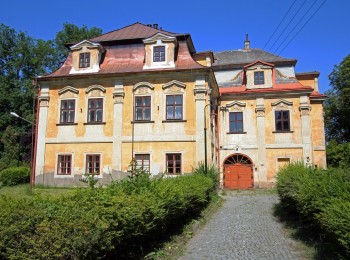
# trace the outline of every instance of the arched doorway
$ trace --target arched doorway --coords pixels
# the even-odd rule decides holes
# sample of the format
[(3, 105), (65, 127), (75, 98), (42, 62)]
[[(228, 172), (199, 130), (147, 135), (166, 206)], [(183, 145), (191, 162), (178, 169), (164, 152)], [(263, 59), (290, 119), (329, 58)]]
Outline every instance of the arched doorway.
[(246, 189), (253, 188), (254, 184), (253, 173), (253, 163), (251, 159), (247, 156), (242, 154), (232, 154), (225, 159), (223, 164), (224, 172), (224, 188), (229, 189)]

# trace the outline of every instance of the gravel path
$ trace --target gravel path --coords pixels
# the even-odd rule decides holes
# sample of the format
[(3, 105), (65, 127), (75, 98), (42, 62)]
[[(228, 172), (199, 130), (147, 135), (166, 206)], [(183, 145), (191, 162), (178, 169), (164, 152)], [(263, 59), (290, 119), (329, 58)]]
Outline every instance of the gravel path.
[(302, 259), (301, 254), (296, 249), (296, 242), (286, 236), (281, 225), (273, 216), (273, 207), (278, 201), (278, 196), (274, 194), (256, 194), (252, 191), (239, 193), (233, 192), (227, 196), (223, 206), (211, 219), (188, 243), (181, 260), (198, 259), (274, 259)]

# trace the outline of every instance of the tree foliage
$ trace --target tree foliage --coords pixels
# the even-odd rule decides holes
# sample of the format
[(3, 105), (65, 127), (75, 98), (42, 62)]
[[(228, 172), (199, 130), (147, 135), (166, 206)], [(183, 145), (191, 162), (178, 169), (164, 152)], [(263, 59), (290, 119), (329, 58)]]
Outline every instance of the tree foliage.
[(350, 142), (350, 122), (349, 118), (350, 112), (350, 55), (348, 55), (340, 64), (335, 66), (331, 74), (329, 75), (330, 83), (333, 88), (326, 93), (328, 97), (325, 103), (325, 113), (326, 133), (326, 137), (328, 141), (333, 140), (340, 143)]
[(84, 25), (80, 28), (77, 26), (73, 24), (67, 23), (65, 23), (62, 30), (57, 33), (54, 41), (55, 43), (55, 47), (57, 54), (56, 66), (59, 67), (59, 65), (66, 59), (69, 49), (64, 45), (69, 43), (73, 44), (86, 39), (90, 39), (98, 36), (102, 34), (102, 29), (95, 27), (90, 28), (90, 29), (86, 26)]
[[(85, 25), (80, 28), (72, 24), (65, 23), (61, 31), (58, 32), (55, 39), (46, 41), (41, 39), (36, 39), (28, 35), (24, 32), (18, 32), (12, 28), (0, 23), (0, 170), (14, 164), (18, 157), (14, 158), (13, 151), (18, 145), (18, 140), (21, 140), (21, 146), (20, 153), (22, 159), (29, 159), (31, 143), (31, 125), (25, 121), (11, 117), (10, 112), (14, 112), (27, 120), (32, 121), (35, 113), (33, 113), (34, 91), (32, 80), (35, 76), (48, 74), (55, 69), (57, 69), (68, 53), (68, 49), (64, 47), (64, 43), (69, 42), (76, 42), (94, 37), (101, 34), (101, 29), (95, 27), (88, 29)], [(10, 140), (7, 136), (11, 136)]]

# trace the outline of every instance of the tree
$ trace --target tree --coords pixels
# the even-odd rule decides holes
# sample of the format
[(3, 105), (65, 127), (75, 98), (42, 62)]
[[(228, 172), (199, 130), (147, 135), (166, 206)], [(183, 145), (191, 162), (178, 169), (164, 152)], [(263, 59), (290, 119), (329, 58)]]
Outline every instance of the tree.
[(47, 74), (58, 68), (68, 53), (68, 49), (63, 45), (66, 43), (72, 43), (95, 37), (101, 34), (102, 30), (95, 27), (89, 29), (85, 26), (80, 28), (72, 24), (65, 23), (62, 31), (57, 32), (55, 40), (45, 41), (41, 39), (36, 39), (23, 32), (18, 32), (12, 28), (0, 23), (0, 159), (0, 170), (13, 164), (18, 158), (18, 141), (20, 140), (20, 158), (28, 162), (30, 158), (31, 139), (30, 137), (31, 126), (27, 122), (10, 117), (10, 112), (15, 112), (26, 119), (32, 121), (34, 116), (33, 109), (35, 102), (33, 98), (34, 90), (32, 80), (35, 76)]
[(88, 28), (84, 25), (80, 28), (77, 26), (73, 24), (68, 23), (64, 23), (63, 28), (63, 29), (56, 34), (56, 37), (54, 41), (55, 43), (55, 47), (57, 54), (57, 58), (56, 67), (58, 68), (65, 60), (67, 56), (69, 51), (67, 47), (65, 47), (65, 44), (73, 43), (77, 43), (81, 41), (86, 39), (90, 39), (101, 35), (102, 31), (102, 29), (96, 27)]
[[(55, 61), (55, 52), (53, 42), (35, 39), (22, 32), (17, 32), (13, 29), (3, 24), (0, 24), (0, 119), (0, 152), (1, 158), (8, 158), (1, 161), (0, 169), (9, 166), (13, 159), (13, 145), (17, 147), (19, 138), (30, 130), (30, 125), (24, 121), (16, 120), (10, 116), (10, 112), (15, 112), (30, 121), (33, 121), (33, 94), (32, 77), (50, 72)], [(23, 149), (20, 153), (30, 153), (30, 140), (29, 143), (21, 143)], [(12, 134), (16, 134), (15, 143), (13, 144), (13, 138), (9, 138)], [(10, 124), (13, 127), (9, 128)]]
[(350, 142), (350, 122), (349, 118), (350, 112), (350, 55), (348, 55), (340, 64), (335, 66), (332, 72), (329, 76), (331, 86), (334, 87), (329, 91), (325, 93), (329, 96), (328, 97), (325, 103), (325, 115), (326, 133), (326, 137), (328, 141), (333, 140), (340, 143)]

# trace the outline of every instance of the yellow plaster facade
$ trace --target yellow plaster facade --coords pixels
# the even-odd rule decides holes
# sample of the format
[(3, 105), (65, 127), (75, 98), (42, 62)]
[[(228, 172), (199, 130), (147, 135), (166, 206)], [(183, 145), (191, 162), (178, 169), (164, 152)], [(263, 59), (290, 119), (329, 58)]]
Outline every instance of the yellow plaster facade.
[[(128, 45), (119, 43), (118, 33), (112, 42), (117, 46), (105, 45), (106, 37), (96, 42), (84, 41), (71, 47), (70, 59), (56, 72), (46, 77), (38, 78), (40, 88), (35, 170), (35, 182), (50, 185), (81, 185), (80, 180), (85, 173), (99, 172), (98, 179), (101, 184), (128, 176), (132, 159), (141, 163), (151, 175), (177, 175), (189, 173), (207, 157), (208, 164), (216, 164), (220, 171), (221, 184), (224, 188), (225, 168), (231, 159), (245, 160), (231, 162), (230, 166), (248, 162), (252, 173), (252, 187), (269, 187), (274, 185), (279, 167), (294, 161), (303, 161), (311, 166), (326, 167), (323, 110), (322, 103), (325, 97), (318, 93), (318, 72), (298, 74), (294, 72), (295, 61), (271, 56), (268, 63), (257, 59), (251, 60), (251, 64), (239, 63), (234, 51), (217, 53), (208, 52), (196, 53), (189, 35), (168, 34), (163, 31), (135, 23), (135, 31), (142, 30), (149, 33), (149, 37), (130, 39)], [(83, 68), (79, 65), (80, 53), (90, 52), (90, 66)], [(164, 61), (156, 61), (154, 51), (156, 46), (164, 46)], [(264, 83), (256, 82), (256, 72), (263, 72)], [(289, 119), (278, 123), (276, 118), (279, 113)], [(246, 46), (244, 53), (254, 52)], [(255, 57), (267, 56), (257, 52)], [(139, 46), (142, 38), (144, 50)], [(113, 39), (112, 35), (108, 34), (108, 39)]]

